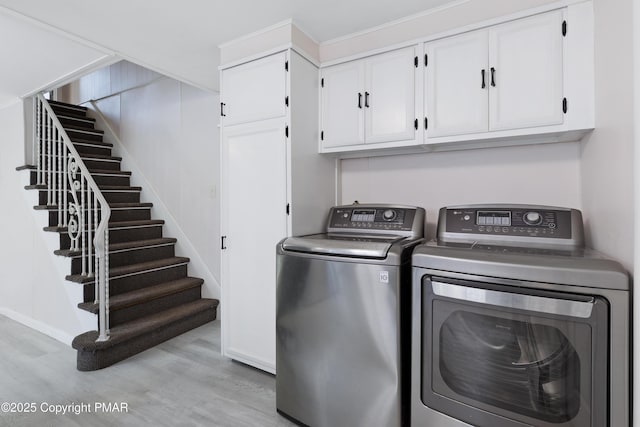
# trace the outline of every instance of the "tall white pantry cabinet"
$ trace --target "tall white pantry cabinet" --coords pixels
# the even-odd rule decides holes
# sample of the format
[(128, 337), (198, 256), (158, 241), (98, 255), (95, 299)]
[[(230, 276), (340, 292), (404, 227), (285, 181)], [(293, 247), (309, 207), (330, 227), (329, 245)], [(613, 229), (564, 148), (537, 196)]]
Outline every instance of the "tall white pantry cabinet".
[(221, 240), (222, 256), (221, 289), (222, 351), (225, 356), (275, 374), (275, 322), (276, 244), (284, 237), (322, 232), (329, 207), (335, 203), (335, 161), (317, 153), (318, 129), (318, 98), (319, 88), (318, 67), (291, 49), (221, 70)]

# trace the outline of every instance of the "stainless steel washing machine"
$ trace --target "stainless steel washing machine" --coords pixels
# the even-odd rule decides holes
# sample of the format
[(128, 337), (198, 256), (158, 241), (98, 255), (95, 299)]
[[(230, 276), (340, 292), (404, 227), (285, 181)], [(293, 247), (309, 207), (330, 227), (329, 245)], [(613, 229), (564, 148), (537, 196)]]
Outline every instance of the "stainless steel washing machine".
[(348, 205), (330, 209), (326, 233), (285, 239), (277, 247), (276, 344), (276, 398), (278, 411), (298, 423), (313, 427), (398, 427), (408, 425), (410, 342), (411, 250), (422, 241), (426, 212), (421, 208), (391, 205)]
[(411, 426), (448, 427), (474, 426), (485, 427), (603, 427), (627, 427), (630, 421), (630, 356), (630, 316), (629, 277), (620, 264), (585, 248), (581, 213), (576, 210), (553, 207), (517, 205), (472, 205), (442, 208), (439, 213), (437, 239), (415, 249), (413, 256), (413, 285)]

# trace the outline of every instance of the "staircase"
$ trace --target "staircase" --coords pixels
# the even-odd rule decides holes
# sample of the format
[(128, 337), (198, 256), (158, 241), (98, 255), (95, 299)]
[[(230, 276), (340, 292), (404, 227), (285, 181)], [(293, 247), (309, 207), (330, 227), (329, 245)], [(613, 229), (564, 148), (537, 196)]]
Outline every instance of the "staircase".
[[(120, 166), (121, 158), (112, 156), (112, 145), (103, 141), (103, 131), (95, 129), (95, 120), (87, 117), (87, 108), (49, 100), (50, 105), (111, 209), (111, 214), (108, 225), (108, 316), (109, 334), (107, 340), (100, 340), (98, 331), (89, 331), (74, 338), (72, 345), (77, 351), (77, 370), (88, 371), (104, 368), (189, 330), (216, 319), (218, 300), (201, 298), (202, 279), (187, 276), (189, 258), (175, 256), (176, 239), (164, 237), (162, 230), (164, 221), (151, 219), (152, 204), (139, 202), (142, 188), (130, 186), (131, 172), (122, 171)], [(38, 185), (37, 172), (32, 170), (30, 185), (25, 189), (39, 191), (39, 204), (34, 209), (49, 211), (49, 225), (45, 231), (59, 234), (60, 248), (54, 252), (71, 260), (71, 270), (66, 279), (83, 287), (84, 300), (78, 308), (98, 315), (99, 307), (96, 299), (94, 274), (86, 274), (86, 266), (81, 251), (72, 247), (68, 227), (60, 226), (58, 206), (47, 205), (46, 185)]]

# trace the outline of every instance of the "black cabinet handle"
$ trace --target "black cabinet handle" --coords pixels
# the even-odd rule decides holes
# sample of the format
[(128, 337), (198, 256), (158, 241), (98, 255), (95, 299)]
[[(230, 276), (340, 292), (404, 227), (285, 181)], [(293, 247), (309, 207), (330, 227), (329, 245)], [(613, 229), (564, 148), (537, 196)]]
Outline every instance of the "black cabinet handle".
[(226, 114), (224, 112), (224, 106), (226, 106), (226, 104), (221, 102), (220, 105), (220, 114), (222, 117), (226, 117)]
[(362, 109), (362, 93), (358, 93), (358, 108)]
[(365, 107), (369, 108), (369, 95), (371, 95), (367, 92), (365, 92)]
[(495, 87), (496, 86), (495, 79), (495, 68), (493, 67), (491, 67), (491, 86)]
[(482, 79), (481, 86), (482, 89), (486, 88), (485, 77), (485, 69), (482, 69), (481, 71), (481, 75)]
[(226, 240), (226, 236), (221, 236), (221, 249), (223, 250), (227, 249), (225, 242)]

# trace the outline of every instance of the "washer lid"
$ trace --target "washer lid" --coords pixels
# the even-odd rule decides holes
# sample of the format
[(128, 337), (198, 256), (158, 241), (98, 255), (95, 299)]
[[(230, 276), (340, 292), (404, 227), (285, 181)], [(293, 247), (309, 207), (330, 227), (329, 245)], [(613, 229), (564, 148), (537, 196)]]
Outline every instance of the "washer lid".
[(283, 251), (287, 251), (318, 254), (350, 257), (382, 259), (386, 258), (388, 252), (393, 244), (405, 239), (405, 237), (394, 235), (379, 235), (336, 233), (325, 233), (305, 236), (287, 238), (282, 244)]

